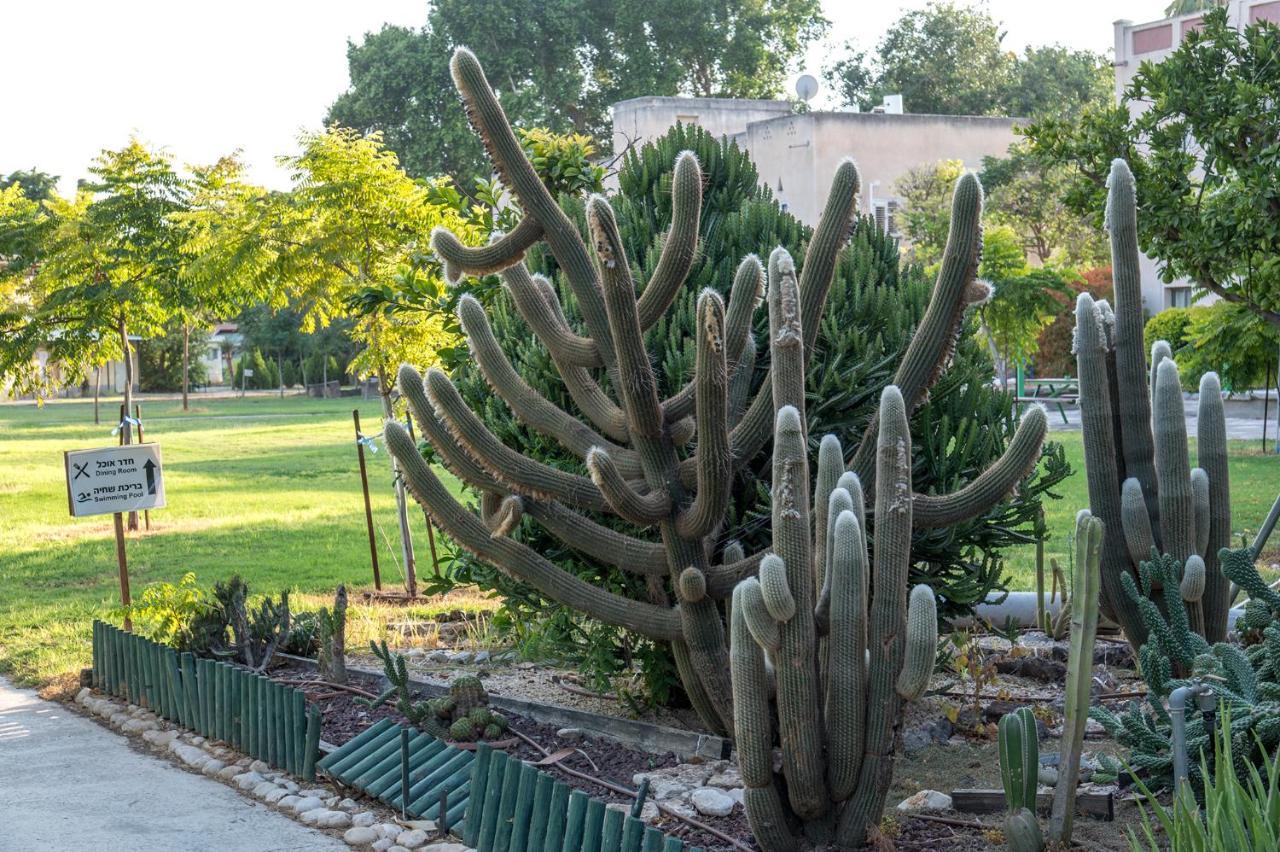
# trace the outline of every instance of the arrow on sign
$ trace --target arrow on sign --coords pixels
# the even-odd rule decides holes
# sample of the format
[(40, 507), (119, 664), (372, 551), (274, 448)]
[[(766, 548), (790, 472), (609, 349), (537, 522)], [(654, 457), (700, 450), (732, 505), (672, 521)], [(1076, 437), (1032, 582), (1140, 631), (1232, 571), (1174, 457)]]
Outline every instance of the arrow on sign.
[(147, 487), (147, 494), (156, 494), (155, 479), (155, 463), (149, 459), (143, 465), (146, 473)]

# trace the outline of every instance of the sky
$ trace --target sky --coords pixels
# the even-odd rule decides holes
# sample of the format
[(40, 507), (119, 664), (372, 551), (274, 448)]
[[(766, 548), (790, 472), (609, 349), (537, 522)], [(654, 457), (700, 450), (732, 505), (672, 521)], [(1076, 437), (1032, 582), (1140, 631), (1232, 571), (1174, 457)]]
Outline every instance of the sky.
[[(224, 0), (210, 4), (152, 0), (37, 0), (0, 0), (0, 113), (6, 121), (0, 137), (0, 174), (34, 167), (61, 177), (60, 190), (69, 194), (95, 155), (104, 147), (119, 148), (133, 135), (170, 153), (180, 163), (207, 163), (239, 149), (252, 179), (278, 189), (288, 186), (288, 175), (275, 158), (294, 151), (301, 130), (320, 127), (329, 105), (348, 85), (346, 43), (387, 23), (419, 28), (425, 20), (427, 3), (421, 0)], [(1078, 0), (1065, 6), (1036, 0), (988, 0), (986, 7), (1004, 25), (1008, 49), (1059, 42), (1071, 47), (1110, 52), (1115, 18), (1143, 21), (1160, 18), (1168, 0)], [(922, 7), (926, 0), (824, 0), (825, 15), (833, 22), (827, 39), (810, 50), (800, 70), (821, 78), (821, 68), (838, 46), (851, 38), (868, 50), (903, 12)]]

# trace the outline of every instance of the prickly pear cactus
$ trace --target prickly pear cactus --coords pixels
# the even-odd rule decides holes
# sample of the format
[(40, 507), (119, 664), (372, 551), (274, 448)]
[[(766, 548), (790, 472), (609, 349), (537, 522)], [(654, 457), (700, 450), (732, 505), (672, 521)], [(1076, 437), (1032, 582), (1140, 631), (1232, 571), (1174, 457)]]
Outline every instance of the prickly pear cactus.
[(389, 686), (383, 693), (373, 700), (358, 698), (357, 702), (371, 708), (382, 705), (394, 697), (396, 709), (414, 726), (438, 738), (466, 742), (498, 739), (508, 730), (508, 721), (503, 715), (488, 708), (488, 695), (477, 676), (462, 676), (454, 679), (446, 695), (419, 702), (413, 700), (404, 656), (389, 651), (387, 644), (370, 642), (371, 652), (382, 661)]

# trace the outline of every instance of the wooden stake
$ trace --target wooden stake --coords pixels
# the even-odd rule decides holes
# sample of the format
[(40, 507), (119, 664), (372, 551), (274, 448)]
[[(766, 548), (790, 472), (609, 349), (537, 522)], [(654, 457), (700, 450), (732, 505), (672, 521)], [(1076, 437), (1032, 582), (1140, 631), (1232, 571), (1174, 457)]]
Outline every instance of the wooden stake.
[[(137, 428), (138, 430), (138, 443), (144, 443), (144, 436), (139, 402), (134, 404), (134, 417), (138, 422)], [(149, 510), (144, 510), (144, 524), (147, 531), (151, 530), (149, 518)]]
[(372, 515), (365, 455), (361, 432), (359, 410), (354, 408), (352, 412), (356, 437), (360, 476), (363, 494), (365, 512), (375, 589), (381, 591), (382, 587), (381, 583), (376, 541)]
[[(439, 580), (440, 574), (437, 549), (434, 536), (432, 519), (424, 504), (423, 510), (428, 536), (429, 548), (432, 562), (433, 576)], [(416, 443), (413, 424), (411, 416), (406, 415), (406, 425), (410, 438)]]
[(116, 542), (116, 553), (118, 565), (121, 602), (125, 609), (124, 626), (125, 631), (132, 632), (131, 619), (128, 614), (128, 609), (131, 603), (124, 529), (124, 522), (122, 513), (116, 512), (114, 516), (114, 527)]

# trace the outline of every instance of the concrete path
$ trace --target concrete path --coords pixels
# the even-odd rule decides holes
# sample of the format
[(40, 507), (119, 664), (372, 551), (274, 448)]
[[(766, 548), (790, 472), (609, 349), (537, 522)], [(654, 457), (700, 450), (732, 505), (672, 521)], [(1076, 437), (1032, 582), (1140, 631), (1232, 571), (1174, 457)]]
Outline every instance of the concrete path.
[(287, 850), (347, 850), (346, 844), (240, 795), (226, 785), (132, 748), (128, 739), (56, 703), (39, 699), (32, 691), (15, 688), (0, 677), (0, 852), (88, 849), (104, 852), (280, 852)]
[[(1225, 422), (1228, 439), (1261, 441), (1263, 429), (1262, 418), (1226, 416)], [(1068, 422), (1064, 423), (1059, 408), (1047, 399), (1045, 405), (1049, 418), (1049, 427), (1051, 431), (1079, 431), (1081, 427), (1081, 413), (1079, 407), (1072, 405), (1064, 406)], [(1188, 437), (1194, 438), (1198, 419), (1198, 404), (1193, 400), (1185, 400), (1184, 405)], [(1277, 432), (1277, 410), (1273, 404), (1267, 422), (1268, 449), (1274, 448)]]

